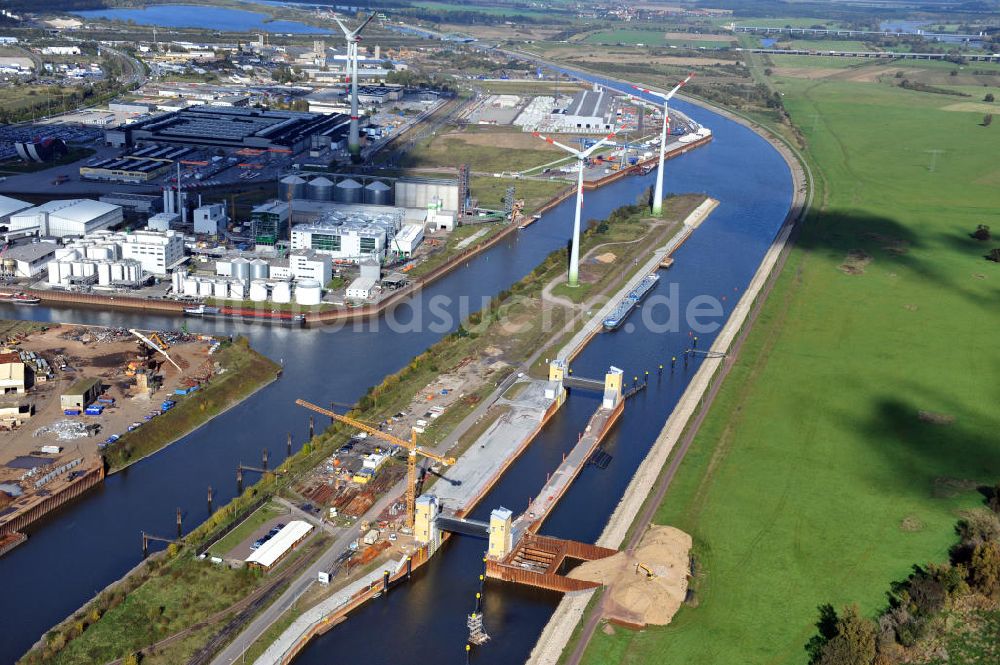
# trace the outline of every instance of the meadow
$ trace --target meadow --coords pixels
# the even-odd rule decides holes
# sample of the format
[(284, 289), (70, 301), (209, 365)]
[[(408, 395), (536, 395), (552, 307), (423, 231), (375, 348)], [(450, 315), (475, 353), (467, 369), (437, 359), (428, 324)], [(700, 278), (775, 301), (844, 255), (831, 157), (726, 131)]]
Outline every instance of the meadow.
[(993, 340), (1000, 321), (1000, 266), (982, 258), (999, 240), (983, 244), (968, 236), (981, 223), (1000, 229), (1000, 167), (995, 158), (1000, 126), (982, 127), (982, 114), (944, 110), (957, 98), (856, 81), (774, 79), (792, 119), (805, 135), (817, 189), (815, 204), (770, 298), (654, 520), (692, 533), (697, 561), (696, 602), (683, 608), (670, 626), (635, 632), (616, 627), (611, 635), (598, 630), (583, 661), (589, 664), (669, 662), (794, 664), (806, 662), (805, 642), (814, 634), (818, 605), (856, 603), (870, 616), (883, 607), (890, 582), (904, 578), (913, 565), (946, 560), (960, 511), (982, 504), (977, 485), (996, 482), (1000, 474), (998, 427), (1000, 349)]

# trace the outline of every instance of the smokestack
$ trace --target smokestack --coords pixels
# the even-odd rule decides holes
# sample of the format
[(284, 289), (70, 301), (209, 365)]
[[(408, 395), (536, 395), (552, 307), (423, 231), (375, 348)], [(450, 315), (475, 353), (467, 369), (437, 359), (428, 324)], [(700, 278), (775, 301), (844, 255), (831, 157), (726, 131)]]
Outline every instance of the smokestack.
[(380, 45), (375, 45), (374, 50), (374, 57), (377, 61), (381, 59), (381, 54)]
[(172, 212), (172, 206), (173, 204), (171, 187), (167, 186), (163, 190), (163, 212), (168, 213)]

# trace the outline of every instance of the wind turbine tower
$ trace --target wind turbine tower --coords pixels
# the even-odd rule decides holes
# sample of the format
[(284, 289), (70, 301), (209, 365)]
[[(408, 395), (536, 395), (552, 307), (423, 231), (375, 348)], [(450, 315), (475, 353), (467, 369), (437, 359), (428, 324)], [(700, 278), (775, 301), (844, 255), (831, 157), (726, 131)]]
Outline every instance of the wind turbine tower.
[(577, 194), (575, 215), (568, 273), (568, 283), (570, 287), (578, 287), (579, 257), (581, 215), (583, 200), (583, 179), (586, 159), (600, 147), (613, 139), (617, 129), (585, 150), (579, 151), (536, 132), (532, 134), (574, 155), (577, 159), (579, 168), (578, 173)]
[(339, 18), (334, 19), (343, 32), (347, 45), (347, 73), (351, 86), (351, 112), (348, 148), (352, 158), (356, 159), (360, 157), (359, 119), (358, 96), (358, 46), (361, 40), (360, 33), (376, 16), (378, 12), (373, 12), (362, 24), (353, 30), (349, 30)]
[(668, 107), (669, 101), (695, 74), (691, 73), (666, 95), (636, 86), (634, 88), (663, 101), (663, 120), (659, 150), (659, 159), (653, 203), (653, 214), (658, 216), (662, 214), (663, 186), (665, 155), (667, 139), (669, 128), (669, 111)]

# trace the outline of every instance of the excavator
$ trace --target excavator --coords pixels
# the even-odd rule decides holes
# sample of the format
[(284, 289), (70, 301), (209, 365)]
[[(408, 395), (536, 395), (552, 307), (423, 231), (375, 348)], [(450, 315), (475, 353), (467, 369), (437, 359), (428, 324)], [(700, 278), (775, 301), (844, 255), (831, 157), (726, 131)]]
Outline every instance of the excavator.
[(651, 568), (640, 562), (637, 562), (635, 571), (637, 575), (640, 570), (644, 571), (648, 580), (655, 579), (656, 575)]
[(414, 523), (416, 491), (416, 463), (418, 455), (425, 457), (447, 466), (455, 465), (456, 459), (439, 455), (418, 445), (416, 439), (416, 432), (411, 430), (411, 437), (409, 441), (384, 432), (375, 427), (316, 405), (301, 399), (297, 399), (296, 404), (350, 426), (405, 449), (409, 451), (407, 463), (406, 510), (406, 525), (412, 529)]

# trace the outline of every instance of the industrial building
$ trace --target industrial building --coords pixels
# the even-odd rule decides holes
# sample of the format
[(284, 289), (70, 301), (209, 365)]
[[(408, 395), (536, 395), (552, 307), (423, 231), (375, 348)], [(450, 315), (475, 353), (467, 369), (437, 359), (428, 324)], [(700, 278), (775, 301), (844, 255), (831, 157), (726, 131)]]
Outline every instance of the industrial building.
[(121, 250), (121, 257), (126, 260), (133, 260), (138, 262), (142, 267), (144, 271), (154, 275), (162, 276), (167, 274), (169, 270), (175, 267), (185, 259), (183, 236), (178, 232), (172, 230), (162, 231), (139, 230), (128, 234), (119, 234), (111, 241), (119, 243)]
[(0, 260), (0, 274), (9, 278), (34, 278), (46, 270), (48, 263), (54, 255), (57, 247), (54, 243), (46, 242), (36, 242), (28, 244), (8, 247)]
[(359, 277), (352, 282), (347, 288), (346, 293), (346, 297), (351, 300), (366, 300), (370, 298), (374, 295), (377, 282), (374, 278), (366, 277)]
[(213, 203), (200, 206), (194, 210), (194, 232), (197, 234), (213, 235), (218, 235), (219, 231), (227, 225), (229, 221), (225, 204), (221, 203)]
[(278, 197), (282, 202), (293, 198), (293, 206), (296, 200), (332, 201), (342, 203), (379, 205), (426, 210), (431, 203), (446, 213), (457, 214), (461, 209), (461, 204), (467, 193), (462, 193), (459, 179), (369, 176), (328, 172), (311, 176), (304, 174), (290, 174), (279, 181)]
[(32, 384), (32, 370), (22, 359), (17, 352), (0, 352), (0, 394), (24, 394)]
[(101, 287), (135, 287), (147, 280), (150, 274), (164, 276), (173, 268), (185, 260), (183, 238), (180, 233), (173, 231), (162, 232), (147, 230), (140, 230), (128, 234), (122, 233), (99, 232), (56, 249), (53, 259), (48, 263), (48, 283), (53, 286), (94, 285)]
[(299, 544), (305, 540), (314, 528), (309, 523), (301, 520), (292, 520), (271, 538), (254, 551), (246, 560), (247, 565), (267, 571), (280, 561)]
[(338, 141), (347, 131), (348, 117), (339, 114), (323, 115), (310, 113), (247, 108), (230, 108), (200, 105), (105, 131), (105, 140), (108, 145), (122, 147), (151, 143), (191, 146), (210, 146), (234, 148), (249, 148), (290, 152), (298, 152), (309, 147), (312, 135), (323, 135)]
[(257, 245), (264, 246), (273, 246), (283, 235), (282, 231), (287, 227), (290, 214), (290, 208), (288, 204), (280, 201), (272, 201), (254, 207), (251, 211), (250, 222), (253, 236)]
[(100, 378), (91, 378), (89, 379), (80, 379), (70, 386), (60, 397), (60, 408), (66, 411), (76, 411), (81, 412), (88, 406), (98, 399), (103, 390), (103, 386)]
[(390, 251), (397, 253), (401, 257), (410, 257), (422, 241), (424, 237), (424, 225), (420, 224), (406, 224), (393, 239)]
[(599, 132), (611, 131), (614, 127), (615, 123), (613, 108), (614, 94), (606, 89), (594, 87), (596, 89), (577, 93), (562, 115), (561, 119), (566, 131)]
[(5, 226), (9, 224), (10, 216), (17, 213), (31, 208), (33, 204), (10, 197), (0, 195), (0, 224)]
[(88, 179), (138, 184), (150, 181), (165, 173), (176, 161), (191, 152), (190, 148), (171, 146), (146, 146), (127, 155), (103, 159), (79, 168), (80, 177)]
[(9, 215), (9, 231), (22, 231), (44, 236), (64, 237), (85, 235), (120, 224), (123, 220), (123, 210), (120, 206), (87, 199), (70, 199), (66, 200), (56, 200)]
[(381, 262), (385, 255), (388, 240), (394, 237), (402, 226), (403, 216), (401, 212), (391, 213), (374, 212), (359, 208), (345, 210), (332, 209), (325, 212), (312, 222), (293, 226), (291, 234), (291, 246), (293, 250), (306, 249), (325, 254), (336, 260), (359, 261), (365, 258), (372, 258)]
[(113, 192), (109, 194), (100, 196), (99, 199), (102, 202), (121, 206), (126, 210), (137, 214), (152, 215), (158, 212), (161, 208), (161, 200), (159, 196), (155, 195), (143, 194), (124, 192)]

